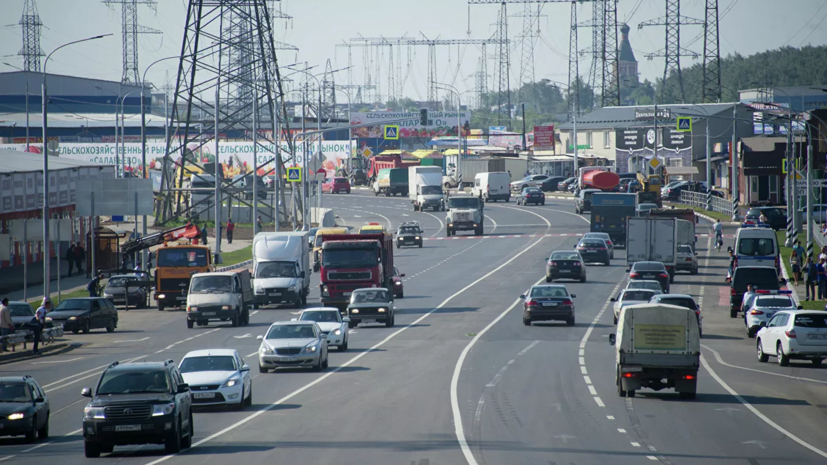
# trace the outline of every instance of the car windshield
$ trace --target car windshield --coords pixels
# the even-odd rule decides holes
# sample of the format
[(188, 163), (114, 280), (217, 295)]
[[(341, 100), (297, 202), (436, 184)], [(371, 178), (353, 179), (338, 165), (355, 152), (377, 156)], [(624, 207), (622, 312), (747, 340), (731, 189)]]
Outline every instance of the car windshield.
[(585, 235), (584, 233), (584, 238), (595, 238), (607, 240), (609, 239), (609, 235), (606, 233), (586, 233)]
[(213, 371), (236, 371), (237, 367), (233, 356), (225, 355), (227, 356), (208, 356), (188, 357), (183, 360), (178, 370), (182, 373)]
[(449, 199), (449, 208), (458, 209), (477, 209), (479, 206), (479, 200), (476, 198), (467, 198), (469, 197), (462, 198), (458, 198), (454, 197)]
[(763, 256), (774, 255), (774, 241), (769, 238), (742, 238), (739, 242), (737, 254), (739, 255), (752, 256)]
[(307, 321), (324, 322), (326, 323), (331, 322), (333, 323), (342, 321), (340, 315), (338, 311), (314, 311), (308, 310), (304, 311), (299, 319), (301, 321)]
[(191, 294), (210, 293), (227, 293), (232, 292), (232, 278), (229, 276), (199, 276), (191, 279), (189, 291)]
[(665, 266), (661, 263), (641, 263), (639, 262), (634, 264), (633, 269), (635, 271), (651, 272), (654, 271), (665, 271)]
[(363, 291), (356, 291), (352, 293), (351, 300), (351, 304), (368, 303), (383, 303), (388, 302), (388, 295), (387, 291), (383, 290), (365, 290)]
[(679, 306), (687, 308), (691, 310), (698, 309), (693, 299), (687, 298), (670, 297), (668, 298), (662, 298), (657, 301), (660, 303)]
[(549, 259), (554, 260), (580, 260), (580, 255), (576, 252), (554, 252)]
[(800, 328), (827, 328), (827, 315), (824, 315), (812, 313), (805, 314), (795, 315), (794, 326)]
[(399, 228), (398, 233), (399, 234), (418, 234), (419, 232), (419, 228), (415, 227), (402, 227), (404, 228)]
[(21, 382), (0, 382), (0, 402), (21, 403), (32, 401), (31, 392), (27, 385)]
[(530, 194), (538, 194), (543, 192), (539, 189), (534, 187), (530, 187), (523, 190), (523, 193)]
[(761, 297), (756, 299), (755, 306), (758, 307), (763, 307), (786, 308), (793, 307), (794, 305), (789, 297)]
[(11, 316), (33, 316), (34, 311), (30, 305), (26, 303), (10, 303), (9, 305)]
[(385, 231), (381, 228), (363, 227), (365, 228), (360, 229), (359, 234), (380, 234), (384, 232)]
[(662, 288), (657, 281), (652, 281), (638, 280), (636, 281), (630, 281), (626, 289), (647, 289), (656, 291), (660, 292)]
[(442, 188), (439, 186), (422, 186), (421, 189), (421, 193), (424, 195), (437, 195), (442, 193)]
[(147, 393), (162, 393), (169, 392), (169, 381), (165, 371), (156, 370), (143, 371), (133, 370), (112, 370), (105, 372), (101, 380), (96, 394), (99, 396), (103, 395), (120, 394)]
[(259, 263), (256, 272), (256, 278), (269, 278), (286, 277), (290, 278), (297, 277), (297, 270), (296, 263), (289, 261), (280, 261), (276, 262), (263, 262)]
[(279, 339), (302, 338), (314, 338), (316, 337), (313, 325), (304, 324), (306, 325), (278, 325), (271, 327), (265, 339)]
[(651, 290), (644, 290), (640, 289), (638, 290), (627, 290), (624, 292), (621, 300), (628, 301), (649, 301), (654, 294)]
[(206, 249), (170, 248), (165, 249), (161, 249), (157, 251), (157, 267), (202, 267), (207, 266), (208, 262), (207, 256), (208, 252)]
[(735, 273), (732, 285), (738, 292), (744, 292), (749, 284), (754, 284), (757, 289), (778, 290), (779, 286), (778, 274), (774, 268), (748, 267), (737, 267)]
[(690, 255), (694, 254), (690, 246), (686, 245), (679, 245), (677, 249), (677, 253), (689, 255)]
[(116, 277), (110, 278), (107, 284), (107, 287), (125, 287), (128, 282), (138, 281), (138, 277), (136, 276), (134, 277)]
[(85, 299), (69, 299), (63, 301), (53, 310), (57, 312), (62, 311), (87, 310), (91, 309), (91, 300)]
[(371, 268), (377, 266), (379, 260), (378, 249), (374, 248), (368, 248), (364, 249), (331, 249), (323, 250), (322, 257), (322, 266), (328, 269), (347, 268)]
[(558, 287), (538, 286), (531, 289), (530, 297), (567, 297), (568, 295), (567, 290), (562, 287)]
[(339, 178), (334, 178), (334, 183), (339, 184), (344, 184), (348, 183), (348, 180), (345, 178), (337, 177)]

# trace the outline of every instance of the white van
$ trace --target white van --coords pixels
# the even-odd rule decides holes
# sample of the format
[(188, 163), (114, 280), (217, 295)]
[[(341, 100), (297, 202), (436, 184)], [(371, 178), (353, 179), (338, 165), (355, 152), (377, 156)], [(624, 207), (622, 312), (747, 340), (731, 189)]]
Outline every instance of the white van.
[(509, 203), (511, 194), (510, 189), (510, 175), (506, 172), (483, 172), (476, 174), (472, 190), (472, 194), (476, 197), (482, 197), (486, 202), (499, 200), (503, 200)]
[(772, 228), (755, 227), (749, 228), (738, 228), (735, 241), (735, 254), (737, 258), (739, 267), (744, 266), (752, 267), (757, 266), (775, 267), (780, 273), (779, 249), (776, 234)]

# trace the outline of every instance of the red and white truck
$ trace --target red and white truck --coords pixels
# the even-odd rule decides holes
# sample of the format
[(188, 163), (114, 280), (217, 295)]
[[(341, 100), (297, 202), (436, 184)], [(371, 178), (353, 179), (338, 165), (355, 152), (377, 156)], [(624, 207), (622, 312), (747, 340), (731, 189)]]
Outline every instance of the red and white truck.
[(339, 234), (322, 236), (321, 252), (320, 285), (321, 302), (323, 306), (331, 306), (345, 309), (354, 289), (375, 287), (393, 289), (393, 235), (385, 233), (374, 234), (344, 235)]

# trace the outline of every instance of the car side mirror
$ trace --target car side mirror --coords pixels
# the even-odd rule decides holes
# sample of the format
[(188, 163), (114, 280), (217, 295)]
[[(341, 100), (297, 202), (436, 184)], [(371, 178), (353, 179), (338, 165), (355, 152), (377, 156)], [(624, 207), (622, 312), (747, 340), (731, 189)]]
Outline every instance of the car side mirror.
[(526, 295), (524, 294), (522, 295), (520, 295), (520, 299), (525, 299), (526, 297)]
[(767, 325), (767, 323), (763, 321), (761, 321), (759, 326), (762, 327), (766, 327)]
[(404, 277), (407, 275), (405, 274), (404, 273), (400, 275), (400, 277)]
[(263, 340), (263, 336), (261, 335), (260, 335), (255, 338), (258, 340)]
[(611, 346), (614, 346), (616, 343), (616, 336), (613, 332), (612, 334), (609, 334), (609, 342)]
[(617, 300), (616, 298), (612, 297), (611, 299), (610, 297), (610, 302), (616, 302)]
[(342, 320), (343, 322), (348, 323), (351, 321), (349, 317), (343, 317)]
[(81, 396), (91, 398), (92, 396), (92, 392), (91, 388), (87, 387), (83, 387), (81, 391)]
[(803, 306), (800, 305), (798, 306), (797, 307), (798, 310), (803, 310)]
[(571, 299), (572, 298), (576, 298), (576, 294), (570, 294)]
[(41, 403), (45, 402), (45, 399), (42, 397), (38, 397), (33, 401), (36, 403)]
[(242, 366), (240, 370), (241, 371), (243, 372), (250, 371), (250, 366), (245, 364), (245, 365)]
[(303, 279), (307, 276), (306, 275), (305, 271), (301, 271), (299, 276), (301, 276), (299, 277)]
[(178, 385), (178, 393), (181, 394), (189, 392), (189, 385), (185, 383)]
[(623, 272), (628, 273), (631, 271), (628, 269), (627, 269)]

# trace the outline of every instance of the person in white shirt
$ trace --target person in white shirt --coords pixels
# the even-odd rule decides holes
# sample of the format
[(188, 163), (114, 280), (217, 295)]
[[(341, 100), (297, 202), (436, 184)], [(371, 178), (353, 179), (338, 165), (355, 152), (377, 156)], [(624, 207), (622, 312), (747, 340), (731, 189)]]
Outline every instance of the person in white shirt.
[(741, 308), (745, 315), (751, 306), (757, 294), (755, 293), (754, 284), (748, 284), (747, 289), (743, 296)]
[(35, 322), (33, 347), (33, 355), (39, 355), (40, 353), (38, 349), (42, 330), (45, 326), (47, 313), (51, 311), (51, 302), (48, 297), (44, 297), (40, 307), (35, 311)]

